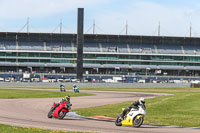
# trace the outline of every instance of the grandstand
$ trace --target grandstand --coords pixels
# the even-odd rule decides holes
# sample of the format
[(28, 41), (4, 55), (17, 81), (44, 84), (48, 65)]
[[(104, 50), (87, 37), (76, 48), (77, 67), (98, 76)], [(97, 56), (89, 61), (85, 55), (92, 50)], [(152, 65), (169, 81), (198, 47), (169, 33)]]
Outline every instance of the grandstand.
[[(151, 75), (161, 75), (184, 76), (199, 76), (200, 72), (200, 38), (184, 37), (147, 36), (112, 35), (85, 34), (84, 37), (84, 49), (83, 47), (84, 55), (84, 74), (103, 74), (108, 75), (112, 74), (133, 75), (137, 74), (142, 75), (146, 74)], [(76, 52), (77, 48), (76, 39), (76, 34), (64, 34), (42, 33), (26, 33), (4, 32), (0, 32), (0, 72), (10, 72), (49, 73), (71, 74), (75, 74), (76, 60)]]

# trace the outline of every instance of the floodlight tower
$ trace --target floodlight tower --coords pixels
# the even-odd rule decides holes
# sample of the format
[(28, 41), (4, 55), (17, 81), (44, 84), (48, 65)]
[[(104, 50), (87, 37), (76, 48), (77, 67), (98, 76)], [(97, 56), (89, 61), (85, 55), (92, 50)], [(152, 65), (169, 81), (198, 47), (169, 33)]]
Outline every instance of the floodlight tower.
[(78, 13), (77, 28), (77, 62), (76, 62), (77, 64), (76, 69), (77, 79), (82, 80), (83, 76), (83, 51), (84, 37), (83, 32), (84, 28), (83, 30), (84, 20), (84, 8), (78, 8)]
[(27, 32), (29, 35), (29, 16), (27, 19), (27, 25), (26, 23), (27, 27)]
[(160, 22), (159, 20), (158, 29), (158, 36), (160, 36), (160, 31), (161, 29)]

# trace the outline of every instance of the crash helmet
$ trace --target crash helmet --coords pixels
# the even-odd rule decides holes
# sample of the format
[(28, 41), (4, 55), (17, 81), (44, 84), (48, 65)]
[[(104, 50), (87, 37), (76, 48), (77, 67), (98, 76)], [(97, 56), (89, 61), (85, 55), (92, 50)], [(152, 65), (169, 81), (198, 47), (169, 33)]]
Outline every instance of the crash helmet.
[(145, 99), (144, 98), (140, 98), (139, 101), (140, 104), (145, 104)]
[(70, 100), (70, 96), (65, 96), (65, 99), (68, 103)]
[(76, 87), (76, 84), (74, 84), (73, 87)]

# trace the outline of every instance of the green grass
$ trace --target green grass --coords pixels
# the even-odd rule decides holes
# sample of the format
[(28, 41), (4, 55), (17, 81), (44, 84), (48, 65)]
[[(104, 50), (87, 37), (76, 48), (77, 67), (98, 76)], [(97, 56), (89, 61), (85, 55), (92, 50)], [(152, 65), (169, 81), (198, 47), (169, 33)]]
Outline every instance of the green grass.
[(12, 126), (1, 124), (0, 125), (0, 133), (84, 133), (82, 132), (71, 132), (67, 131), (55, 130), (49, 130), (38, 128), (26, 128), (22, 127)]
[[(173, 88), (169, 89), (165, 88), (157, 89), (137, 89), (123, 88), (125, 89), (119, 88), (91, 88), (93, 89), (87, 88), (83, 88), (88, 90), (115, 91), (138, 92), (160, 93), (164, 93), (173, 94), (173, 95), (158, 97), (151, 99), (146, 99), (147, 111), (146, 109), (147, 114), (145, 118), (145, 124), (171, 125), (191, 127), (200, 127), (200, 89), (194, 88), (184, 88), (186, 89), (178, 88)], [(0, 89), (0, 98), (24, 98), (57, 97), (62, 97), (66, 95), (66, 94), (71, 96), (92, 95), (88, 94), (79, 93), (81, 94), (71, 93), (56, 92), (42, 91), (22, 90), (6, 89)], [(79, 114), (85, 116), (90, 116), (101, 115), (111, 117), (116, 117), (118, 113), (121, 113), (121, 109), (130, 105), (134, 101), (129, 101), (131, 102), (126, 102), (117, 104), (101, 106), (97, 107), (81, 109), (73, 110)], [(31, 86), (27, 88), (32, 88)], [(41, 87), (36, 87), (39, 88)]]
[[(55, 89), (59, 90), (59, 85), (58, 87), (52, 86), (53, 87), (49, 86), (0, 86), (0, 89), (9, 88), (14, 88), (12, 89), (17, 88), (22, 88), (27, 89), (25, 88), (34, 89)], [(72, 90), (72, 86), (71, 88), (68, 87), (64, 89), (68, 89), (67, 90), (69, 89)]]
[(143, 92), (158, 93), (166, 93), (181, 92), (179, 91), (184, 92), (199, 91), (200, 93), (200, 88), (81, 88), (79, 89), (87, 90), (91, 90), (95, 91), (93, 90), (100, 91), (114, 91), (129, 92)]
[(70, 95), (71, 97), (84, 96), (90, 96), (94, 94), (81, 93), (67, 92), (60, 92), (44, 91), (28, 90), (23, 90), (7, 89), (0, 89), (0, 98), (3, 99), (10, 98), (8, 99), (17, 98), (48, 98), (59, 97), (63, 97), (67, 95)]
[(154, 124), (174, 125), (180, 126), (195, 127), (200, 127), (200, 116), (200, 92), (176, 92), (175, 95), (171, 96), (160, 97), (148, 100), (147, 105), (147, 118), (146, 116), (147, 123)]
[[(120, 91), (126, 91), (143, 92), (164, 93), (175, 94), (173, 95), (158, 97), (151, 99), (146, 99), (147, 113), (145, 119), (145, 124), (149, 124), (168, 125), (184, 126), (189, 127), (200, 127), (200, 90), (198, 89), (191, 89), (187, 88), (189, 89), (120, 89)], [(121, 112), (121, 108), (123, 108), (128, 106), (134, 101), (129, 101), (131, 102), (126, 102), (117, 104), (95, 107), (84, 109), (78, 109), (73, 111), (75, 111), (79, 114), (85, 116), (90, 116), (101, 115), (115, 118), (119, 112), (120, 114)], [(109, 91), (115, 91), (119, 89), (117, 89), (109, 89)], [(107, 89), (102, 89), (105, 90)]]

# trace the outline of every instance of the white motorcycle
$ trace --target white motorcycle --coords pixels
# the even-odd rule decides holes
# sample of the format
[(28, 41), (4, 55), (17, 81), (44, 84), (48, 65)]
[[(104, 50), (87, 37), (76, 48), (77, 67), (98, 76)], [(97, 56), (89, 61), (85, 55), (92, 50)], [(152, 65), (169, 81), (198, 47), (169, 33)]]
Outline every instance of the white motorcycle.
[[(145, 114), (146, 116), (146, 109), (144, 105), (139, 105), (137, 109), (132, 108), (125, 116), (123, 120), (120, 116), (120, 113), (118, 116), (116, 120), (115, 121), (115, 125), (118, 126), (126, 125), (130, 125), (134, 127), (139, 127), (143, 124), (144, 118)], [(124, 108), (121, 109), (124, 110)]]

